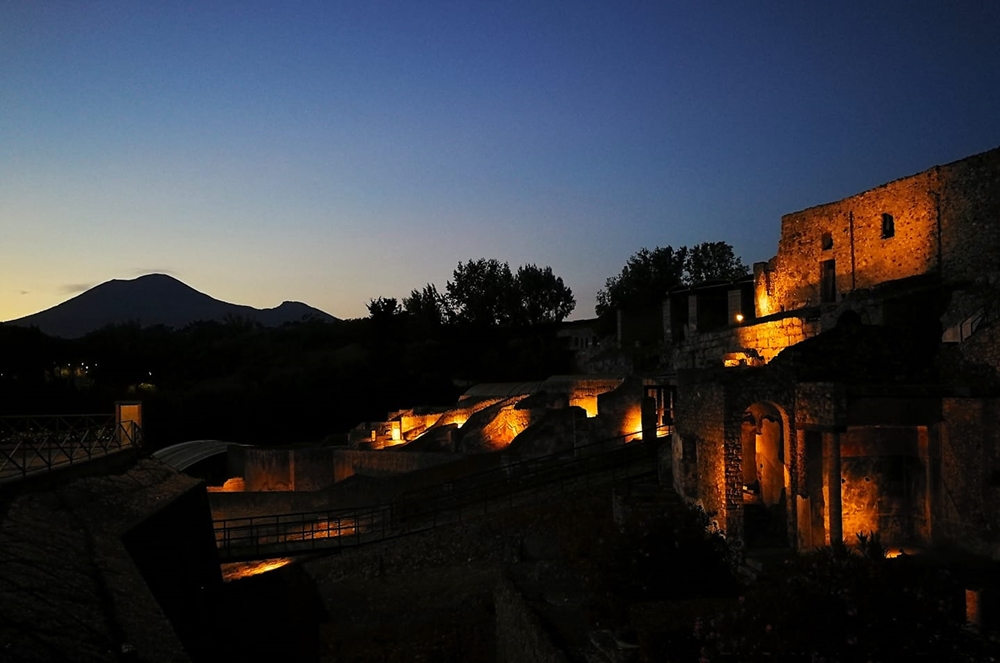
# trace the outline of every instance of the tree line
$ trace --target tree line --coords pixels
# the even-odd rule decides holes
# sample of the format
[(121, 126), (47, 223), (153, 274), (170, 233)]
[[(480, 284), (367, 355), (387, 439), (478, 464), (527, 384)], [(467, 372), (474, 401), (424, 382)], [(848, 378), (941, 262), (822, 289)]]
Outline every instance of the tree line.
[[(527, 263), (513, 272), (508, 263), (492, 258), (481, 258), (458, 263), (442, 294), (434, 284), (428, 283), (421, 290), (414, 289), (401, 302), (394, 298), (380, 297), (370, 300), (367, 306), (371, 319), (385, 322), (393, 318), (407, 317), (415, 326), (430, 329), (449, 324), (483, 327), (526, 327), (560, 322), (571, 314), (576, 304), (572, 291), (550, 268)], [(643, 248), (631, 255), (620, 273), (606, 279), (605, 286), (598, 292), (595, 312), (601, 318), (619, 309), (639, 308), (659, 302), (674, 287), (719, 279), (731, 281), (745, 276), (750, 272), (726, 241), (700, 243), (693, 246)]]
[(604, 317), (619, 309), (635, 309), (659, 303), (670, 290), (678, 286), (691, 285), (712, 280), (734, 280), (748, 275), (749, 271), (727, 242), (703, 242), (692, 247), (681, 246), (676, 249), (669, 245), (650, 250), (644, 247), (631, 256), (619, 274), (608, 278), (603, 289), (598, 292), (595, 310), (599, 317)]
[(394, 298), (379, 297), (370, 301), (367, 305), (371, 319), (381, 321), (404, 315), (420, 326), (431, 328), (446, 324), (454, 324), (478, 327), (528, 327), (561, 322), (574, 310), (576, 302), (571, 289), (548, 266), (542, 267), (532, 264), (521, 265), (514, 273), (508, 263), (493, 259), (481, 258), (458, 263), (442, 294), (434, 284), (429, 283), (419, 290), (414, 289), (401, 303)]

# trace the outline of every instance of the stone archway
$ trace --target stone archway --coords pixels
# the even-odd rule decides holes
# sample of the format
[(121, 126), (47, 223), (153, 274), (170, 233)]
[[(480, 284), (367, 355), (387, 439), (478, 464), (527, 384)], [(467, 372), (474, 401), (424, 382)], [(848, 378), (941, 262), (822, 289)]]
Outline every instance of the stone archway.
[(791, 452), (788, 417), (779, 406), (768, 402), (758, 402), (751, 405), (744, 411), (741, 426), (741, 456), (745, 536), (748, 547), (784, 547), (789, 545), (788, 532), (788, 507), (790, 476), (788, 465)]

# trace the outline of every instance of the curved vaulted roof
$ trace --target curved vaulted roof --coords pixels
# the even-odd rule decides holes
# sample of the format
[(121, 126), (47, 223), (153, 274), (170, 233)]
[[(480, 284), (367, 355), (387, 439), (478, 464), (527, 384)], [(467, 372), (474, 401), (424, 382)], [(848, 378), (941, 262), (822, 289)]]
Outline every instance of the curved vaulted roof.
[[(229, 446), (234, 445), (234, 443), (217, 440), (195, 440), (176, 444), (158, 450), (151, 455), (176, 470), (181, 471), (200, 461), (226, 452)], [(238, 446), (249, 446), (247, 445), (235, 445)]]

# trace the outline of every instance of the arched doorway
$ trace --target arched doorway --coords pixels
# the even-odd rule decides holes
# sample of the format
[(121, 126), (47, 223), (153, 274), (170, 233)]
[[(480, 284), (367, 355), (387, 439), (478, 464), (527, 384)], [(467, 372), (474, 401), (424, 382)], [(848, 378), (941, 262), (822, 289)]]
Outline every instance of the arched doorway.
[(787, 417), (777, 405), (758, 401), (744, 411), (741, 428), (743, 488), (746, 543), (748, 547), (788, 547), (788, 528), (787, 523), (789, 474), (787, 460), (790, 454)]

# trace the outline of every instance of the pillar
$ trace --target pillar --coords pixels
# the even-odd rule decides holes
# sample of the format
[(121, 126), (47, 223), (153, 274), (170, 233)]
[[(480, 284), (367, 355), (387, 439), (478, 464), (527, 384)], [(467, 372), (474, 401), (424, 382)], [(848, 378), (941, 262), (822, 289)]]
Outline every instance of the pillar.
[(840, 450), (841, 432), (823, 432), (823, 491), (826, 507), (824, 517), (824, 522), (826, 533), (826, 544), (830, 545), (843, 540), (842, 491), (842, 480)]

